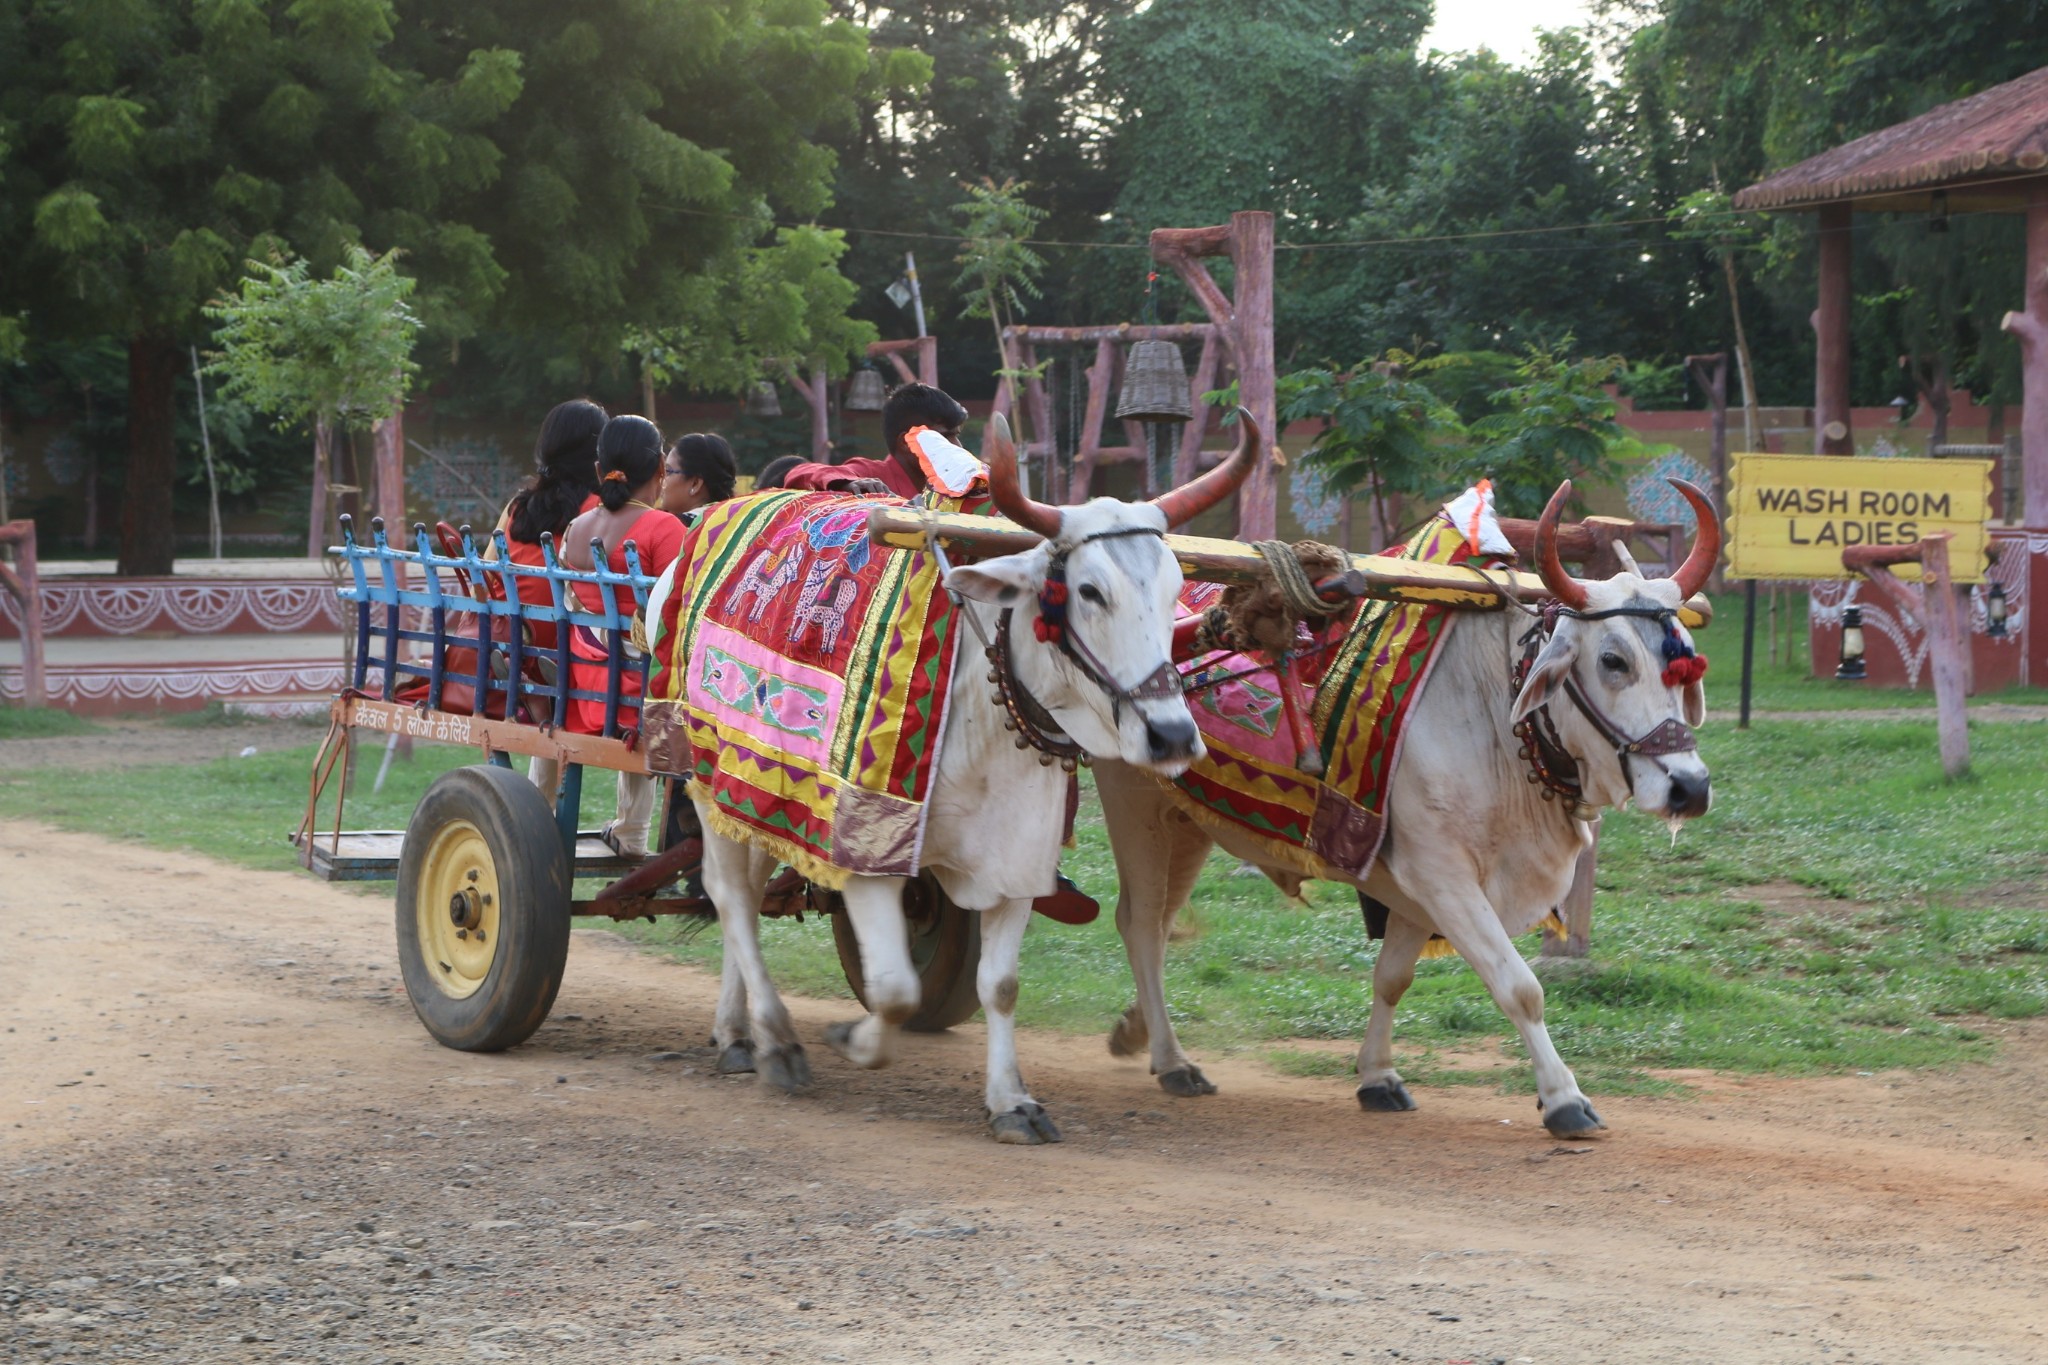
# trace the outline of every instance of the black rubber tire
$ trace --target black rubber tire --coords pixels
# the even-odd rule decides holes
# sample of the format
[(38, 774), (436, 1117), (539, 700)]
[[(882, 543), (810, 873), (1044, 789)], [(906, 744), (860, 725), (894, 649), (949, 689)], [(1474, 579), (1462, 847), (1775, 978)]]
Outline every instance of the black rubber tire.
[[(409, 821), (399, 863), (395, 915), (398, 956), (408, 996), (427, 1031), (445, 1047), (472, 1052), (498, 1051), (526, 1041), (546, 1018), (556, 998), (566, 963), (571, 923), (571, 870), (550, 805), (536, 787), (520, 774), (491, 764), (453, 769), (433, 781)], [(481, 837), (496, 883), (496, 942), (489, 950), (487, 970), (466, 994), (442, 987), (441, 973), (454, 980), (454, 969), (429, 960), (422, 938), (419, 899), (424, 893), (441, 903), (427, 908), (436, 915), (447, 913), (447, 891), (422, 886), (425, 876), (447, 877), (445, 868), (428, 867), (439, 838), (465, 838), (468, 826)]]
[[(980, 912), (960, 909), (947, 898), (936, 877), (927, 872), (905, 886), (905, 906), (911, 957), (920, 981), (920, 1007), (904, 1026), (915, 1032), (939, 1032), (970, 1019), (980, 1007), (977, 980), (981, 943)], [(855, 995), (865, 1005), (862, 968), (856, 933), (834, 896), (835, 908), (830, 917), (840, 964)]]

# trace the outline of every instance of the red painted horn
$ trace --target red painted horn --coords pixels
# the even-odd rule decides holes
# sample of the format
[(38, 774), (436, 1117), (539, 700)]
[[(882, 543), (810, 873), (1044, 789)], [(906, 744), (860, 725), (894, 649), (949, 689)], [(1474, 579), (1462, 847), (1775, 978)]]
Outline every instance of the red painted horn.
[(1565, 571), (1558, 557), (1556, 536), (1563, 509), (1572, 489), (1571, 481), (1567, 479), (1561, 483), (1550, 499), (1537, 525), (1534, 547), (1538, 570), (1545, 585), (1553, 595), (1569, 609), (1583, 611), (1589, 603), (1585, 586)]
[(1016, 451), (1007, 420), (1001, 413), (991, 415), (984, 437), (983, 459), (988, 468), (990, 491), (998, 510), (1011, 521), (1048, 539), (1057, 538), (1064, 515), (1059, 508), (1033, 500), (1023, 493), (1018, 476)]
[(1241, 486), (1258, 460), (1262, 447), (1261, 432), (1248, 410), (1241, 406), (1236, 410), (1239, 433), (1237, 447), (1222, 464), (1197, 478), (1152, 500), (1152, 505), (1164, 512), (1169, 529), (1184, 525), (1227, 498)]
[(1696, 537), (1687, 559), (1672, 576), (1679, 587), (1682, 599), (1689, 598), (1703, 588), (1718, 560), (1722, 543), (1722, 529), (1713, 503), (1703, 491), (1689, 482), (1671, 477), (1669, 481), (1692, 506), (1697, 518)]

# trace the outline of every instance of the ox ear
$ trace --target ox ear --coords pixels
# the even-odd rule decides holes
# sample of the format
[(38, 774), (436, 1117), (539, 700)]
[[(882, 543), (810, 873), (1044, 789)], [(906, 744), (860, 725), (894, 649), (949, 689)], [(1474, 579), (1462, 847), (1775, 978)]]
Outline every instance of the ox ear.
[(1518, 721), (1555, 698), (1568, 676), (1576, 657), (1576, 640), (1571, 633), (1557, 631), (1546, 645), (1533, 665), (1520, 694), (1514, 704), (1513, 719)]
[(1684, 685), (1681, 695), (1682, 717), (1688, 726), (1696, 729), (1703, 725), (1706, 715), (1703, 681), (1695, 680)]
[(945, 581), (946, 589), (956, 595), (1002, 607), (1014, 607), (1037, 595), (1044, 585), (1050, 554), (1048, 546), (1041, 544), (1029, 550), (976, 563), (953, 566)]

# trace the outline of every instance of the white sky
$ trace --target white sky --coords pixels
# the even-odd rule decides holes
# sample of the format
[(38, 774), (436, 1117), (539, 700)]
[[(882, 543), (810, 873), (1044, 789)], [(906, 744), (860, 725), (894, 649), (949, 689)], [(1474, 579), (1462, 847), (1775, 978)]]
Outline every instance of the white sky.
[(1448, 51), (1465, 51), (1485, 47), (1511, 63), (1524, 64), (1535, 55), (1534, 31), (1584, 25), (1590, 15), (1587, 0), (1435, 0), (1435, 23), (1423, 40), (1423, 47)]

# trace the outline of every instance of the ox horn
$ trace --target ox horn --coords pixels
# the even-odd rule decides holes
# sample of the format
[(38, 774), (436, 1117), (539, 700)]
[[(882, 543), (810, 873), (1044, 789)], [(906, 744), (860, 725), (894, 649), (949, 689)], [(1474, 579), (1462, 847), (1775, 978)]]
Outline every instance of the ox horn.
[(997, 508), (1008, 519), (1047, 539), (1057, 538), (1064, 516), (1059, 508), (1033, 500), (1022, 491), (1018, 474), (1016, 449), (1006, 417), (999, 412), (990, 416), (984, 438), (983, 457), (987, 466), (990, 491)]
[(1261, 432), (1248, 410), (1241, 406), (1236, 409), (1239, 432), (1238, 445), (1222, 464), (1181, 487), (1173, 489), (1152, 500), (1151, 504), (1164, 513), (1169, 529), (1186, 524), (1227, 498), (1241, 486), (1258, 460), (1262, 447)]
[(1572, 483), (1567, 478), (1556, 489), (1537, 524), (1534, 547), (1538, 570), (1546, 587), (1566, 608), (1582, 612), (1588, 604), (1588, 596), (1585, 586), (1565, 571), (1558, 557), (1556, 536), (1564, 505), (1571, 493)]
[(1695, 540), (1688, 557), (1672, 577), (1680, 588), (1681, 600), (1688, 599), (1704, 587), (1719, 557), (1722, 543), (1722, 529), (1714, 504), (1703, 491), (1688, 481), (1670, 477), (1668, 481), (1687, 500), (1696, 514), (1697, 528)]

